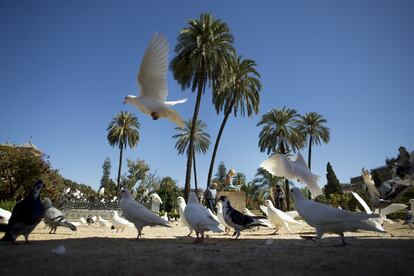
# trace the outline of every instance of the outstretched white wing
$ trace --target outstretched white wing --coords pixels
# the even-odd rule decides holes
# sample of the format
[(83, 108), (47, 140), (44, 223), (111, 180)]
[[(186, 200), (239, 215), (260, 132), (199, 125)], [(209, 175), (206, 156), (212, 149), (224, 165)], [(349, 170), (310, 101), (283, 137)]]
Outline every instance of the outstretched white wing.
[(352, 194), (362, 206), (366, 212), (367, 214), (371, 214), (372, 212), (368, 205), (357, 193), (353, 192), (351, 192)]
[(156, 33), (150, 42), (142, 59), (140, 69), (137, 76), (138, 81), (142, 95), (146, 97), (162, 103), (166, 100), (168, 92), (167, 87), (166, 76), (168, 68), (168, 43), (164, 35)]

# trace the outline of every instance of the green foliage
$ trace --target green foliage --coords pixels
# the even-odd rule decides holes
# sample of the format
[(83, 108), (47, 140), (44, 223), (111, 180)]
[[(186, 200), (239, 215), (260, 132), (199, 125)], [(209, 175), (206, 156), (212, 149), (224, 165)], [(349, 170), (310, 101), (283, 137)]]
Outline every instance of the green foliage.
[(159, 195), (163, 202), (160, 207), (161, 207), (161, 210), (166, 211), (169, 213), (174, 211), (177, 210), (177, 197), (181, 195), (181, 193), (179, 189), (176, 184), (176, 181), (174, 180), (170, 177), (163, 177), (165, 178), (161, 179), (160, 186), (156, 193)]
[(5, 209), (3, 210), (7, 210), (11, 212), (12, 212), (13, 209), (16, 204), (16, 201), (14, 200), (4, 200), (0, 201), (0, 208)]
[(132, 190), (138, 181), (141, 181), (145, 179), (147, 174), (150, 170), (150, 168), (148, 164), (144, 161), (139, 159), (136, 160), (138, 161), (133, 161), (129, 159), (127, 159), (128, 174), (126, 178), (122, 180), (123, 186), (127, 186), (129, 190)]
[(401, 211), (394, 212), (390, 214), (389, 213), (386, 217), (389, 219), (394, 220), (400, 219), (401, 220), (405, 220), (407, 216), (407, 211), (403, 210), (399, 210)]
[(212, 179), (212, 183), (213, 182), (217, 183), (217, 190), (222, 190), (225, 184), (226, 176), (227, 174), (227, 170), (225, 165), (224, 162), (221, 161), (218, 166), (217, 171), (216, 175), (215, 173), (215, 178)]
[(330, 163), (328, 161), (327, 166), (327, 172), (326, 176), (327, 180), (327, 184), (324, 187), (324, 192), (326, 197), (329, 198), (331, 194), (342, 194), (342, 188), (336, 176)]

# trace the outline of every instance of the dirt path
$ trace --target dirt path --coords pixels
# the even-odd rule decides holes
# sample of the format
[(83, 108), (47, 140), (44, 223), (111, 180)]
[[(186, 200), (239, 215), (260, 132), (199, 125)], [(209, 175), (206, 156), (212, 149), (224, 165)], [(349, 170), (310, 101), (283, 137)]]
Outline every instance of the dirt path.
[[(305, 226), (294, 226), (292, 237), (282, 230), (280, 235), (272, 235), (273, 230), (267, 229), (242, 233), (240, 240), (234, 241), (222, 234), (214, 234), (202, 245), (193, 245), (193, 238), (183, 238), (188, 232), (187, 228), (175, 223), (173, 228), (144, 228), (144, 239), (135, 241), (136, 230), (130, 227), (122, 233), (116, 233), (107, 228), (100, 228), (92, 226), (79, 227), (77, 233), (59, 227), (56, 235), (49, 235), (43, 224), (39, 225), (30, 237), (32, 244), (26, 245), (20, 237), (18, 245), (0, 244), (0, 275), (82, 275), (86, 274), (101, 275), (276, 275), (308, 275), (319, 274), (330, 275), (334, 274), (341, 275), (411, 275), (414, 262), (414, 229), (400, 223), (384, 226), (393, 235), (370, 232), (350, 233), (346, 235), (349, 246), (342, 247), (340, 239), (332, 234), (317, 242), (302, 240), (298, 235), (313, 232), (312, 228)], [(64, 254), (54, 254), (51, 250), (62, 245), (66, 248)]]

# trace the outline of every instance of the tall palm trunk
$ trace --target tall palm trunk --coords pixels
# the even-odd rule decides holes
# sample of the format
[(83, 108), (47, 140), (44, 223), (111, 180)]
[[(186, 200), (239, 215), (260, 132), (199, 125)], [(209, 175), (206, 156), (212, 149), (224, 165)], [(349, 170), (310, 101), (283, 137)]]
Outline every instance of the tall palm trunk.
[[(310, 136), (309, 141), (308, 156), (308, 167), (311, 172), (311, 159), (312, 145), (313, 139), (311, 135)], [(311, 199), (311, 193), (309, 189), (308, 194), (308, 198)]]
[[(202, 74), (200, 74), (199, 81), (197, 97), (193, 117), (191, 128), (189, 146), (189, 152), (191, 153), (193, 150), (194, 146), (194, 142), (195, 126), (198, 119), (198, 115), (202, 96), (203, 91), (202, 78), (203, 80)], [(193, 154), (188, 154), (188, 156), (186, 168), (186, 174), (185, 183), (184, 196), (186, 201), (188, 201), (191, 185), (191, 173), (193, 157)]]
[(215, 161), (216, 155), (218, 148), (219, 143), (225, 126), (229, 116), (231, 114), (231, 110), (235, 102), (235, 100), (234, 99), (232, 103), (230, 106), (226, 111), (216, 139), (213, 151), (209, 169), (207, 181), (207, 187), (209, 186), (212, 176), (213, 169)]
[[(287, 179), (285, 179), (285, 188), (286, 206), (286, 211), (289, 211), (290, 209), (290, 193), (289, 180)], [(282, 154), (286, 154), (286, 149), (284, 145), (283, 141), (282, 141), (279, 148)]]
[(197, 175), (196, 170), (196, 165), (195, 152), (193, 148), (193, 163), (194, 169), (193, 167), (194, 173), (194, 177), (195, 189), (197, 197), (198, 197), (197, 191), (198, 189)]
[(123, 150), (123, 143), (120, 143), (120, 156), (118, 172), (117, 181), (117, 191), (120, 191), (120, 184), (121, 168), (122, 164)]

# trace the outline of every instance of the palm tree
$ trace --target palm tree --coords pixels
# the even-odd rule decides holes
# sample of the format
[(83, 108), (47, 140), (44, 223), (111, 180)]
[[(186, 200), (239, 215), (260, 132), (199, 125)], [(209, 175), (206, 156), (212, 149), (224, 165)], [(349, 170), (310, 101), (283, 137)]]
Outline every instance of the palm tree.
[[(195, 186), (196, 190), (198, 189), (196, 169), (196, 164), (195, 153), (201, 153), (205, 154), (209, 148), (210, 142), (210, 135), (203, 130), (207, 127), (206, 123), (198, 119), (195, 126), (194, 141), (194, 145), (192, 153), (193, 155), (193, 162), (194, 170)], [(178, 154), (182, 155), (185, 151), (188, 157), (189, 151), (189, 147), (190, 137), (192, 126), (190, 118), (184, 122), (184, 128), (178, 127), (174, 128), (180, 133), (171, 137), (177, 139), (175, 147), (178, 151)]]
[(125, 111), (121, 111), (114, 117), (110, 123), (107, 128), (108, 133), (107, 136), (109, 143), (112, 147), (118, 146), (120, 150), (120, 155), (118, 172), (117, 181), (117, 186), (118, 192), (120, 189), (120, 177), (121, 173), (122, 161), (123, 150), (127, 145), (131, 148), (135, 147), (139, 141), (139, 134), (138, 130), (140, 125), (137, 118), (132, 113)]
[[(261, 152), (267, 151), (267, 154), (272, 153), (277, 153), (288, 154), (291, 150), (295, 151), (298, 149), (303, 148), (304, 140), (296, 125), (296, 120), (299, 116), (295, 110), (284, 107), (280, 109), (273, 109), (263, 115), (261, 120), (256, 126), (264, 125), (259, 135), (259, 146)], [(289, 185), (287, 178), (285, 184), (286, 199), (287, 209), (290, 210)]]
[(329, 128), (325, 126), (327, 120), (323, 118), (323, 116), (315, 112), (309, 112), (304, 115), (300, 115), (297, 121), (297, 125), (305, 140), (309, 137), (308, 146), (308, 166), (311, 170), (311, 161), (312, 145), (316, 144), (317, 145), (321, 145), (323, 141), (324, 143), (328, 143), (330, 139), (330, 132)]
[[(177, 44), (175, 48), (176, 55), (171, 62), (170, 67), (174, 77), (181, 86), (183, 90), (191, 87), (192, 92), (197, 91), (197, 95), (192, 122), (192, 127), (197, 123), (202, 95), (204, 93), (206, 85), (210, 85), (214, 89), (219, 78), (227, 68), (227, 63), (228, 56), (234, 52), (233, 44), (233, 38), (226, 23), (216, 19), (210, 14), (202, 13), (199, 19), (188, 20), (188, 26), (182, 29), (180, 34), (177, 39)], [(186, 170), (185, 187), (184, 196), (187, 201), (190, 190), (191, 176), (191, 171), (193, 155), (188, 153)], [(195, 129), (191, 128), (189, 143), (189, 150), (192, 151), (193, 147)]]
[(249, 118), (253, 113), (257, 114), (259, 110), (259, 93), (261, 89), (261, 84), (259, 79), (260, 75), (255, 69), (256, 64), (253, 60), (247, 59), (243, 60), (241, 56), (237, 57), (233, 56), (231, 59), (231, 65), (229, 68), (229, 73), (223, 76), (224, 80), (224, 84), (219, 87), (213, 97), (213, 101), (215, 105), (217, 113), (224, 109), (224, 117), (219, 130), (214, 147), (211, 159), (207, 181), (207, 186), (210, 184), (215, 160), (218, 147), (224, 128), (231, 113), (233, 113), (236, 117), (239, 111), (243, 117), (247, 111)]
[[(312, 145), (316, 144), (317, 145), (321, 145), (321, 142), (328, 143), (330, 138), (330, 132), (329, 128), (325, 126), (327, 120), (323, 118), (323, 116), (315, 112), (309, 112), (304, 115), (300, 115), (300, 116), (296, 123), (297, 123), (298, 128), (305, 140), (309, 137), (308, 146), (308, 166), (311, 171), (311, 163)], [(309, 199), (312, 197), (309, 191)]]

